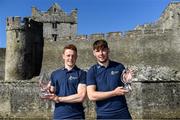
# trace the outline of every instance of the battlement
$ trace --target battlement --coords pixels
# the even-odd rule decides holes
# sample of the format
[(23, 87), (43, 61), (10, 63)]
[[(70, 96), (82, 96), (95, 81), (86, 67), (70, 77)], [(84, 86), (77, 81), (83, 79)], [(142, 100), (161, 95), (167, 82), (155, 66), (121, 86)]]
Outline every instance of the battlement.
[(123, 32), (110, 32), (106, 34), (106, 39), (109, 40), (120, 40), (122, 38), (123, 34)]
[(73, 39), (77, 41), (88, 40), (88, 35), (78, 35)]
[(120, 36), (121, 39), (126, 38), (132, 38), (137, 39), (137, 37), (152, 36), (158, 36), (174, 31), (171, 29), (143, 29), (139, 30), (133, 30), (122, 33), (124, 34)]
[(22, 27), (24, 24), (21, 19), (21, 17), (17, 16), (13, 17), (7, 17), (6, 22), (6, 30), (15, 29), (22, 29)]
[(91, 40), (98, 40), (105, 39), (105, 34), (103, 33), (94, 33), (96, 34), (92, 34), (88, 36), (88, 39)]
[(114, 32), (102, 33), (98, 33), (87, 35), (77, 35), (71, 38), (70, 36), (59, 37), (58, 36), (57, 41), (66, 40), (66, 41), (70, 40), (81, 41), (86, 41), (97, 40), (104, 39), (110, 41), (108, 40), (112, 41), (117, 40), (122, 40), (126, 38), (137, 39), (138, 37), (153, 36), (160, 36), (166, 34), (171, 34), (173, 31), (173, 29), (142, 29), (138, 30), (132, 30), (124, 32)]
[(36, 21), (41, 22), (45, 22), (45, 23), (49, 22), (52, 23), (50, 22), (63, 23), (69, 23), (73, 24), (72, 23), (76, 24), (77, 22), (77, 9), (73, 9), (70, 14), (65, 13), (57, 3), (53, 4), (47, 11), (48, 12), (43, 12), (39, 10), (35, 7), (32, 7), (32, 19), (34, 19)]
[(42, 15), (40, 10), (38, 10), (34, 5), (32, 8), (32, 16), (41, 16)]
[(140, 25), (138, 25), (133, 29), (138, 30), (147, 30), (154, 29), (158, 29), (158, 27), (157, 22), (153, 23), (146, 24)]

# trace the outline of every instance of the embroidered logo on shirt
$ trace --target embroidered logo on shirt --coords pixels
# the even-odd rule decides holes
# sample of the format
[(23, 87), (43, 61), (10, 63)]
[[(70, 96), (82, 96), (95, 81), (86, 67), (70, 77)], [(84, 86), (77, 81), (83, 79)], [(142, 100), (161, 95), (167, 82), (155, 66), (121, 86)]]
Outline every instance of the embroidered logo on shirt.
[(96, 67), (98, 68), (98, 69), (102, 67), (100, 65)]
[(111, 75), (114, 75), (119, 73), (119, 71), (111, 71)]
[(73, 80), (78, 78), (79, 77), (69, 76), (68, 80)]

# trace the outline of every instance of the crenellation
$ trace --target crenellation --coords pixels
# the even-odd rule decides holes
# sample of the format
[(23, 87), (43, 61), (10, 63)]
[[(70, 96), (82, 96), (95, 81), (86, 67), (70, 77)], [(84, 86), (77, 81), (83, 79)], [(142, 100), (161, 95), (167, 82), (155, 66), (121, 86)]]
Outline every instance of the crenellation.
[(34, 7), (32, 9), (32, 17), (35, 21), (42, 22), (51, 22), (66, 23), (77, 23), (77, 9), (72, 10), (72, 11), (69, 15), (64, 12), (60, 7), (59, 5), (55, 4), (50, 8), (49, 8), (47, 12), (42, 12), (38, 10)]
[(63, 10), (61, 8), (57, 3), (54, 3), (47, 11), (48, 13), (53, 14), (59, 14), (57, 13), (61, 12), (65, 14)]
[(77, 20), (77, 15), (78, 9), (76, 8), (77, 9), (73, 9), (70, 14), (71, 17), (75, 19), (75, 21), (77, 21), (76, 18)]
[(12, 30), (15, 29), (13, 30), (18, 29), (23, 29), (22, 20), (21, 22), (21, 17), (17, 16), (13, 17), (8, 17), (6, 20), (6, 30)]
[(119, 40), (123, 37), (123, 33), (121, 32), (109, 32), (108, 34), (107, 32), (106, 39), (109, 40)]
[(143, 31), (144, 35), (155, 35), (156, 33), (153, 29), (151, 30), (145, 30)]
[(74, 39), (76, 41), (84, 41), (88, 40), (88, 35), (76, 35)]
[(96, 34), (92, 34), (88, 36), (88, 39), (91, 40), (98, 40), (105, 39), (105, 34), (103, 33), (94, 33)]
[(164, 29), (164, 33), (163, 31), (164, 34), (169, 33), (173, 34), (171, 33), (173, 33), (173, 29)]
[(42, 15), (40, 10), (39, 10), (35, 7), (34, 6), (31, 8), (31, 12), (32, 18), (41, 16)]
[(158, 27), (156, 22), (154, 23), (145, 24), (141, 25), (138, 25), (133, 29), (138, 30), (146, 30), (157, 29)]
[(46, 11), (48, 12), (43, 12), (36, 9), (38, 8), (33, 7), (32, 10), (32, 18), (34, 21), (41, 22), (43, 25), (43, 36), (45, 40), (53, 39), (51, 40), (53, 41), (60, 40), (64, 37), (69, 36), (70, 38), (74, 37), (77, 33), (77, 9), (73, 9), (70, 14), (66, 14), (57, 3), (55, 3)]
[(127, 38), (135, 38), (139, 36), (143, 36), (144, 34), (144, 30), (129, 30), (131, 31), (124, 32), (124, 36), (122, 37)]
[(158, 35), (164, 33), (164, 29), (157, 29), (156, 31), (156, 35)]
[[(65, 40), (66, 41), (70, 40), (81, 41), (102, 39), (110, 40), (114, 41), (112, 40), (123, 40), (125, 38), (131, 38), (135, 39), (140, 38), (146, 36), (160, 36), (164, 34), (171, 34), (173, 31), (173, 29), (151, 29), (147, 30), (133, 30), (125, 32), (113, 32), (103, 33), (99, 33), (88, 35), (79, 35), (81, 34), (74, 36), (72, 36), (66, 35), (62, 37), (57, 36), (57, 41)], [(44, 40), (50, 41), (54, 41), (53, 39), (49, 38)]]

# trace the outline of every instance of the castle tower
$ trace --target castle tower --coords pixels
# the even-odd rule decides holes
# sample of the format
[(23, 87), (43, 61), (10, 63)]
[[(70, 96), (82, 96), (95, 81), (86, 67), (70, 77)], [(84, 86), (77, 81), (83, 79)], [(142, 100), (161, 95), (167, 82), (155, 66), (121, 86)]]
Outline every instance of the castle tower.
[(21, 18), (19, 17), (8, 17), (6, 23), (6, 29), (7, 45), (6, 50), (5, 67), (5, 80), (7, 81), (19, 79), (23, 79), (24, 75), (25, 75), (24, 73), (23, 64), (24, 60), (23, 55), (24, 57), (23, 52), (25, 49), (25, 30), (23, 26), (21, 24)]
[(38, 22), (33, 21), (31, 18), (24, 18), (22, 22), (20, 17), (8, 17), (7, 20), (6, 30), (7, 42), (6, 54), (5, 65), (5, 81), (18, 80), (22, 80), (29, 79), (35, 76), (39, 75), (39, 74), (41, 67), (42, 58), (43, 50), (43, 45), (42, 24)]
[(66, 14), (57, 3), (55, 3), (46, 11), (48, 12), (42, 12), (37, 9), (38, 8), (32, 7), (32, 19), (35, 21), (43, 23), (43, 36), (45, 40), (50, 40), (55, 41), (59, 39), (60, 38), (66, 37), (73, 38), (77, 33), (77, 9), (72, 10), (70, 14)]

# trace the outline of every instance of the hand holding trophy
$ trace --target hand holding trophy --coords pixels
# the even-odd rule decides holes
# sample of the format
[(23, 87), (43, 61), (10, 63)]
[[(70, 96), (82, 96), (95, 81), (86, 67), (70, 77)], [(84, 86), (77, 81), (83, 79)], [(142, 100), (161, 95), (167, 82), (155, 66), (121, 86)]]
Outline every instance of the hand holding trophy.
[(133, 70), (132, 70), (128, 68), (124, 69), (121, 76), (121, 80), (124, 84), (124, 88), (129, 91), (132, 91), (132, 87), (131, 86), (133, 74)]

